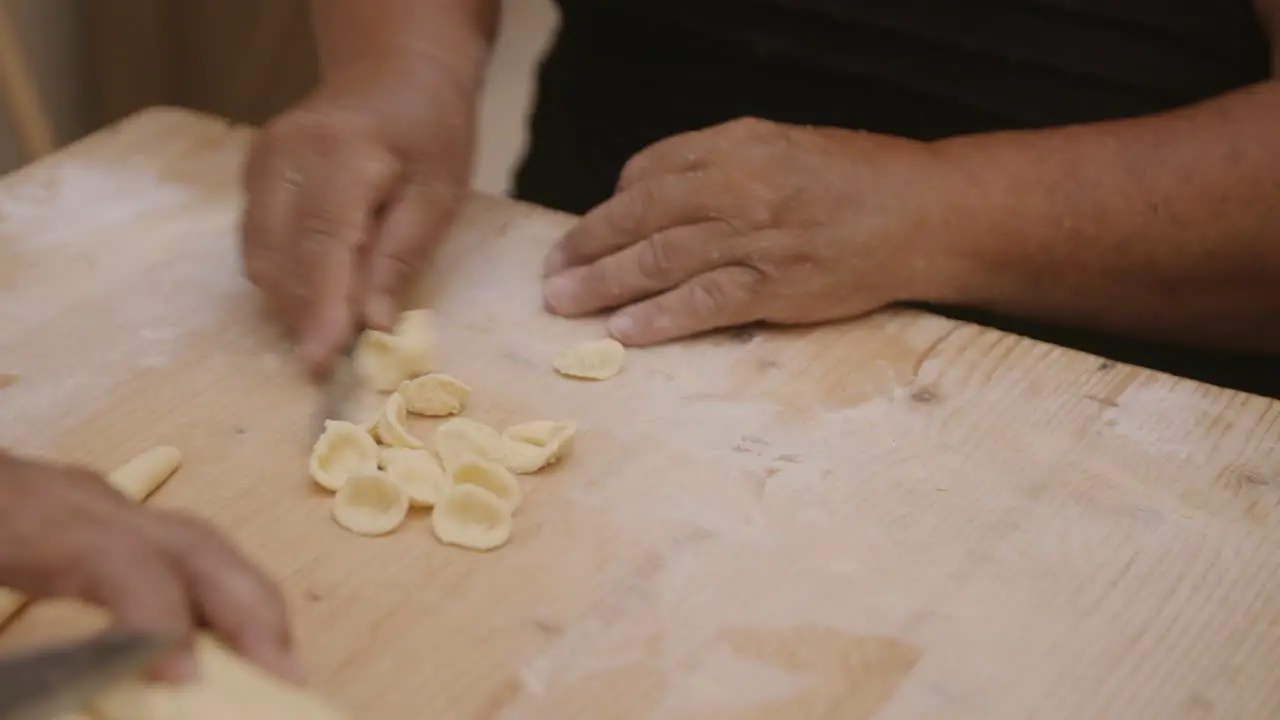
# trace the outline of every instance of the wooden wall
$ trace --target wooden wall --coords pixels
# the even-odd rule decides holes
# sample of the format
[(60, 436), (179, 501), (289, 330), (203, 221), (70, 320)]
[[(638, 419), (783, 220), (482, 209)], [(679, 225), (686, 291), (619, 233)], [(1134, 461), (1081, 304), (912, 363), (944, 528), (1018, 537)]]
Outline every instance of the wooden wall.
[(261, 123), (302, 96), (315, 84), (316, 66), (306, 0), (85, 0), (85, 13), (89, 82), (100, 123), (110, 122), (140, 109), (159, 104), (179, 105), (218, 114), (240, 122)]

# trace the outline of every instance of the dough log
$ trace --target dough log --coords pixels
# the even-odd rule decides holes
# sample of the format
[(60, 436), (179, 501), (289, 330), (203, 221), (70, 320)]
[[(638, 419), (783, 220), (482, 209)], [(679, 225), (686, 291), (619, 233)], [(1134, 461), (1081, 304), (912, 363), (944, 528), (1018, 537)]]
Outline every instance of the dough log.
[(206, 633), (197, 639), (195, 650), (199, 669), (199, 680), (192, 685), (180, 687), (146, 683), (134, 683), (118, 687), (92, 702), (89, 716), (95, 720), (346, 720), (347, 715), (318, 695), (280, 680), (236, 654)]

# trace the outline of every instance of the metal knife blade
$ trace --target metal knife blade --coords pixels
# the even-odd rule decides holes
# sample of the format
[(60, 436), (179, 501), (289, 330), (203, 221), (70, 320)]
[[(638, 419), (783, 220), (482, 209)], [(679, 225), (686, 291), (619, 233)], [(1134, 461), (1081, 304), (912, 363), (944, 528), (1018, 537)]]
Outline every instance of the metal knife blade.
[(323, 432), (325, 421), (331, 419), (340, 420), (344, 418), (347, 401), (356, 383), (356, 375), (353, 356), (357, 341), (353, 340), (343, 350), (326, 384), (314, 422), (317, 435)]
[(117, 684), (141, 677), (150, 667), (177, 644), (177, 638), (147, 634), (106, 633), (86, 640), (38, 649), (0, 659), (0, 718), (7, 720), (53, 720), (65, 714), (81, 710), (88, 701)]

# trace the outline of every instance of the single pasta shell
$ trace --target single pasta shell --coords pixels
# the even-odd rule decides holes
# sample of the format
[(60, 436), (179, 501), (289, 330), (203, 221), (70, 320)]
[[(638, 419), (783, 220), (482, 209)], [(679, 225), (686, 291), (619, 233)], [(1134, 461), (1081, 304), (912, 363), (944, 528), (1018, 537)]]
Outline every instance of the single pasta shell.
[(514, 520), (508, 505), (486, 490), (474, 485), (453, 486), (446, 492), (432, 512), (432, 529), (436, 537), (443, 543), (469, 549), (483, 551), (495, 549), (505, 544), (511, 536)]
[(392, 391), (406, 378), (403, 356), (403, 341), (391, 334), (374, 330), (367, 330), (361, 334), (356, 346), (353, 359), (355, 370), (365, 385), (380, 391)]
[(406, 381), (399, 386), (397, 393), (404, 398), (407, 411), (414, 414), (431, 417), (444, 417), (458, 414), (463, 410), (471, 394), (471, 388), (459, 380), (446, 374), (434, 373)]
[(522, 493), (518, 480), (504, 467), (496, 463), (476, 457), (472, 457), (461, 462), (449, 475), (453, 487), (470, 485), (482, 488), (506, 504), (513, 514), (522, 502)]
[(382, 449), (381, 463), (391, 480), (404, 487), (409, 496), (410, 504), (416, 507), (430, 507), (435, 504), (451, 484), (450, 478), (444, 471), (439, 462), (428, 450), (388, 447)]
[(445, 422), (437, 430), (435, 436), (435, 451), (447, 473), (452, 473), (457, 466), (464, 461), (473, 458), (478, 458), (492, 462), (501, 462), (503, 455), (503, 440), (501, 434), (489, 426), (471, 419), (458, 417)]
[(404, 398), (398, 394), (393, 394), (388, 397), (383, 410), (376, 423), (375, 429), (379, 440), (384, 444), (396, 447), (415, 448), (421, 448), (425, 446), (421, 440), (410, 433), (407, 427), (408, 418)]
[(364, 428), (349, 422), (336, 420), (327, 420), (324, 424), (324, 430), (314, 446), (309, 461), (310, 475), (317, 484), (331, 491), (338, 491), (353, 474), (372, 472), (377, 470), (379, 451), (376, 442)]
[(625, 349), (622, 344), (610, 337), (602, 340), (589, 341), (570, 348), (560, 353), (553, 361), (553, 368), (562, 375), (580, 379), (601, 380), (611, 378), (620, 372), (624, 363)]
[(436, 322), (434, 313), (428, 309), (415, 309), (402, 312), (394, 329), (395, 336), (401, 341), (400, 354), (401, 363), (405, 373), (401, 380), (405, 380), (430, 373), (434, 369), (436, 349)]
[(352, 475), (333, 497), (332, 517), (338, 525), (356, 534), (371, 536), (383, 535), (392, 532), (403, 523), (409, 508), (409, 495), (405, 488), (392, 480), (383, 471)]
[(503, 465), (513, 472), (524, 474), (536, 472), (558, 461), (570, 450), (576, 430), (576, 423), (568, 421), (554, 421), (544, 420), (524, 423), (507, 428), (503, 433)]

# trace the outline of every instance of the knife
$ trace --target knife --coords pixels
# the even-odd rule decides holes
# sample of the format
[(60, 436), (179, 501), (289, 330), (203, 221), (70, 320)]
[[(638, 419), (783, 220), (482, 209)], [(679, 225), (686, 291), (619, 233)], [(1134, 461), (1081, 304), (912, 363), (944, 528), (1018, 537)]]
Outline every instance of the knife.
[(317, 435), (323, 433), (325, 421), (330, 419), (339, 420), (343, 419), (347, 400), (355, 384), (356, 376), (353, 357), (358, 338), (353, 338), (343, 349), (323, 391), (321, 402), (314, 423)]
[(177, 639), (161, 635), (126, 633), (106, 633), (86, 640), (29, 651), (0, 659), (0, 717), (4, 720), (51, 720), (82, 709), (86, 703), (117, 684), (141, 677), (160, 659), (177, 645)]

